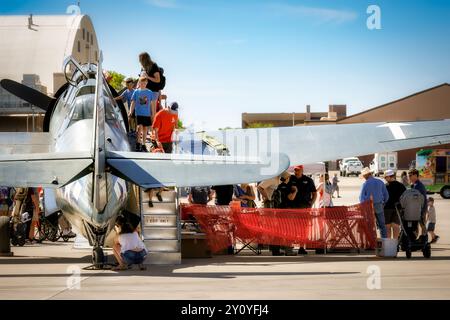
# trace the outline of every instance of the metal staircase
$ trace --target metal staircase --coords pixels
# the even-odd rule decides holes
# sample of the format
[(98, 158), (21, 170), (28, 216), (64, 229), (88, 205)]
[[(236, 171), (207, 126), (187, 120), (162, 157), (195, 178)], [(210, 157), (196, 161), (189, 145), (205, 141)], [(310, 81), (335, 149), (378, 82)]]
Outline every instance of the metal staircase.
[(140, 188), (140, 203), (141, 225), (142, 233), (144, 238), (144, 242), (149, 252), (145, 262), (147, 264), (159, 264), (172, 265), (181, 263), (181, 234), (178, 210), (179, 206), (178, 193), (178, 189), (161, 192), (163, 202), (161, 202), (157, 199), (155, 191), (153, 194), (153, 207), (149, 207), (148, 203), (149, 197), (147, 192)]

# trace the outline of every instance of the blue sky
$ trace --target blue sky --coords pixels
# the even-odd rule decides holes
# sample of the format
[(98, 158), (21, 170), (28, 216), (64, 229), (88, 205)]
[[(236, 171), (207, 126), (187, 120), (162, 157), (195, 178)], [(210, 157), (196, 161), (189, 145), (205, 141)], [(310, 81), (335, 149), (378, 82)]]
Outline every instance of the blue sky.
[[(347, 104), (350, 115), (431, 87), (450, 81), (450, 1), (412, 0), (381, 1), (349, 0), (320, 1), (235, 0), (145, 0), (125, 1), (81, 0), (81, 12), (92, 18), (103, 54), (105, 68), (135, 77), (140, 69), (137, 58), (140, 51), (148, 51), (154, 60), (165, 69), (167, 80), (166, 90), (170, 101), (179, 101), (180, 115), (185, 124), (194, 124), (210, 129), (229, 126), (241, 127), (241, 112), (304, 112), (308, 103), (313, 111), (326, 111), (329, 104)], [(67, 7), (78, 1), (45, 0), (33, 1), (1, 1), (0, 14), (65, 14)], [(381, 8), (381, 30), (369, 30), (366, 25), (367, 7), (373, 3)]]

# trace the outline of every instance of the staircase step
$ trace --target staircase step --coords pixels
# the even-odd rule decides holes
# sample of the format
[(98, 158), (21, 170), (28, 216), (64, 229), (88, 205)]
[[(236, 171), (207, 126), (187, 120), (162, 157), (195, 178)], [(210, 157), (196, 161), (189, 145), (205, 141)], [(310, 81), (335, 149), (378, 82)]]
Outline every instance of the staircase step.
[[(177, 193), (176, 191), (162, 191), (161, 194), (163, 202), (172, 202), (172, 203), (176, 201)], [(148, 194), (149, 193), (144, 191), (142, 192), (141, 201), (147, 203), (148, 203), (149, 198)], [(152, 200), (154, 203), (158, 203), (160, 202), (156, 196), (156, 192), (154, 190)]]
[(174, 252), (179, 252), (180, 250), (180, 241), (178, 240), (144, 240), (144, 242), (147, 248), (150, 252), (161, 252), (165, 251)]
[(178, 216), (178, 192), (175, 190), (161, 192), (163, 202), (159, 201), (156, 196), (152, 196), (153, 207), (148, 207), (149, 194), (141, 189), (140, 196), (141, 201), (140, 205), (142, 229), (145, 244), (149, 252), (145, 264), (181, 264), (181, 258), (180, 223)]
[(160, 239), (166, 239), (177, 240), (179, 235), (178, 233), (178, 229), (175, 225), (175, 227), (144, 227), (143, 230), (143, 235), (145, 240)]
[(178, 227), (177, 223), (177, 219), (178, 220), (176, 215), (144, 215), (142, 220), (144, 228), (149, 227)]
[(149, 207), (147, 202), (142, 202), (141, 206), (142, 208), (142, 214), (165, 214), (163, 215), (170, 214), (176, 214), (177, 212), (177, 207), (175, 202), (153, 202), (153, 207)]

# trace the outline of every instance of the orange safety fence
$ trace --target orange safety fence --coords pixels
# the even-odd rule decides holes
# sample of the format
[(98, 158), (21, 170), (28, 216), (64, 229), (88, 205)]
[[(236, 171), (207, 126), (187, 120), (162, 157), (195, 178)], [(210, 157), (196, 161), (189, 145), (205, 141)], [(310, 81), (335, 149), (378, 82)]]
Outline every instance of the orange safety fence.
[(218, 252), (232, 245), (236, 242), (278, 245), (284, 246), (303, 245), (311, 249), (374, 249), (376, 245), (376, 237), (375, 220), (372, 203), (368, 201), (357, 205), (326, 208), (294, 209), (247, 208), (224, 206), (190, 205), (182, 204), (181, 209), (182, 218), (192, 214), (206, 234), (210, 248), (214, 252)]

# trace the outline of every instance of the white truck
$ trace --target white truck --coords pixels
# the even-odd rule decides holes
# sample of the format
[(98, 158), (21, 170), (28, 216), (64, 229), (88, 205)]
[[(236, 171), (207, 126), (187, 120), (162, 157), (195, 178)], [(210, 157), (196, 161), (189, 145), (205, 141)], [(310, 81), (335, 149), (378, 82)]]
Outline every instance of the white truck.
[(398, 157), (397, 152), (387, 152), (383, 153), (375, 153), (373, 159), (370, 164), (370, 169), (373, 173), (375, 176), (379, 176), (383, 174), (386, 170), (391, 169), (389, 170), (397, 171), (397, 165)]
[(360, 160), (356, 157), (352, 157), (348, 158), (345, 158), (340, 161), (339, 164), (340, 175), (346, 177), (344, 176), (354, 175), (358, 176), (361, 172), (363, 168), (363, 166)]

